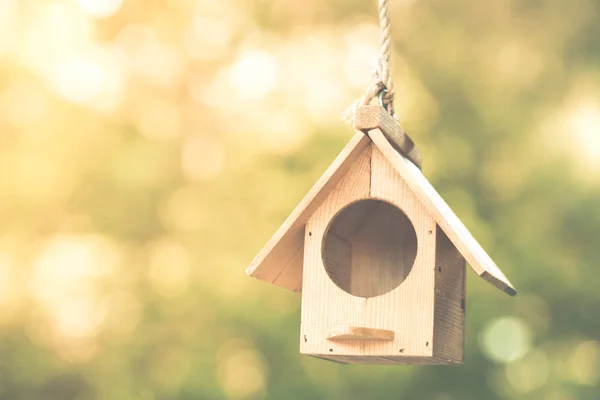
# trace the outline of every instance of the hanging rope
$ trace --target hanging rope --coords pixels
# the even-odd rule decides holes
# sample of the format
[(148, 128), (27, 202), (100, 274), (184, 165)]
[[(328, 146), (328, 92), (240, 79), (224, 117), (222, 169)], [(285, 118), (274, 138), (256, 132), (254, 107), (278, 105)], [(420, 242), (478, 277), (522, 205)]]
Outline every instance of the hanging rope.
[(372, 66), (373, 83), (367, 90), (362, 97), (354, 102), (344, 113), (344, 120), (352, 125), (354, 118), (354, 114), (357, 107), (364, 105), (368, 105), (374, 98), (379, 96), (381, 104), (390, 114), (396, 118), (393, 107), (395, 90), (389, 69), (389, 65), (391, 53), (391, 25), (389, 15), (388, 0), (379, 0), (379, 18), (381, 34), (381, 50), (379, 58)]

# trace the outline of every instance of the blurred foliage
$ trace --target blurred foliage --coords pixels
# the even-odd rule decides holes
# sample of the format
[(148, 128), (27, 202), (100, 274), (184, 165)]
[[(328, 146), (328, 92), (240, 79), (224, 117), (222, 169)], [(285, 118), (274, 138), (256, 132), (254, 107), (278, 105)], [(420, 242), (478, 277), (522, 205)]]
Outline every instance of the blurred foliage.
[(397, 113), (423, 153), (425, 173), (521, 292), (511, 299), (470, 274), (468, 281), (466, 359), (462, 367), (344, 366), (298, 355), (299, 295), (245, 277), (244, 268), (353, 134), (340, 120), (340, 114), (370, 83), (369, 61), (376, 57), (379, 43), (375, 1), (309, 0), (2, 0), (0, 8), (0, 399), (133, 399), (547, 399), (552, 400), (597, 399), (600, 392), (600, 277), (598, 273), (600, 206), (600, 2), (589, 0), (558, 1), (391, 0), (394, 44), (393, 71), (397, 86)]

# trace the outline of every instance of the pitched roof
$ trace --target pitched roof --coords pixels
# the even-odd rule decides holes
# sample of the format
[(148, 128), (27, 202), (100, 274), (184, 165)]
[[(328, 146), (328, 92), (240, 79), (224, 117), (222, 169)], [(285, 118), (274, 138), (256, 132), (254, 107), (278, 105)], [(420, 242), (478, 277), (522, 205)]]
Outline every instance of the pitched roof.
[[(302, 281), (304, 237), (304, 227), (311, 216), (345, 175), (353, 163), (361, 153), (371, 142), (378, 147), (386, 158), (424, 205), (440, 227), (476, 273), (496, 287), (510, 295), (516, 295), (514, 287), (424, 176), (420, 170), (411, 160), (420, 163), (420, 156), (410, 140), (396, 121), (379, 106), (365, 106), (357, 109), (355, 117), (356, 133), (339, 155), (247, 268), (246, 273), (251, 276), (295, 291), (301, 291)], [(401, 154), (397, 149), (402, 149), (405, 155)]]

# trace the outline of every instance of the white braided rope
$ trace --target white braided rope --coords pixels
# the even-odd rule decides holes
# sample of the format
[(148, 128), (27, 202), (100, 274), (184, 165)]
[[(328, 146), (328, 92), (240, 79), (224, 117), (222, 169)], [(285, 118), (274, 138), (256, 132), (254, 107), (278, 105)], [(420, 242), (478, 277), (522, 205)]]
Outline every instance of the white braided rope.
[(373, 82), (360, 99), (356, 100), (344, 113), (344, 120), (350, 124), (353, 124), (355, 111), (358, 106), (367, 105), (384, 90), (383, 100), (388, 112), (389, 112), (395, 117), (393, 110), (393, 105), (395, 93), (395, 89), (389, 69), (389, 65), (391, 53), (391, 25), (389, 15), (388, 0), (379, 0), (379, 18), (381, 33), (381, 52), (379, 57), (372, 67)]

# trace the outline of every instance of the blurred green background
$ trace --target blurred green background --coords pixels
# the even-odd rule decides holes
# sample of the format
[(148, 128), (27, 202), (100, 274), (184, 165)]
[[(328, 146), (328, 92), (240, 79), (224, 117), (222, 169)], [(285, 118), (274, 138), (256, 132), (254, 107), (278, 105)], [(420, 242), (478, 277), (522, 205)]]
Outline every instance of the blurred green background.
[(300, 295), (248, 278), (243, 270), (354, 133), (340, 118), (340, 113), (370, 85), (370, 61), (378, 56), (379, 36), (375, 0), (0, 0), (0, 400), (130, 399), (545, 399), (552, 400), (600, 398), (600, 2), (591, 0), (495, 0), (390, 0), (394, 42), (393, 73), (397, 87), (396, 109), (403, 125), (424, 153), (424, 172), (519, 290), (517, 298), (508, 297), (469, 272), (465, 365), (436, 367), (345, 366), (298, 355)]

